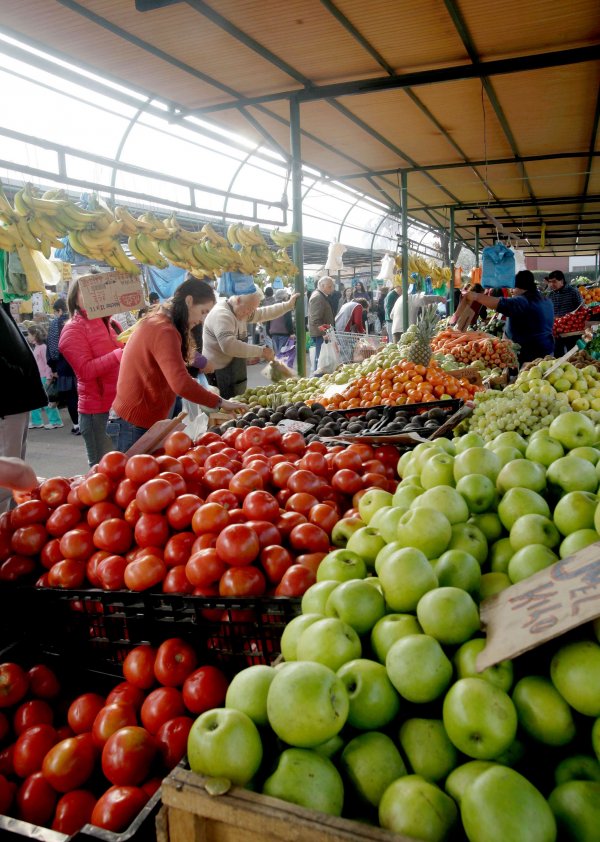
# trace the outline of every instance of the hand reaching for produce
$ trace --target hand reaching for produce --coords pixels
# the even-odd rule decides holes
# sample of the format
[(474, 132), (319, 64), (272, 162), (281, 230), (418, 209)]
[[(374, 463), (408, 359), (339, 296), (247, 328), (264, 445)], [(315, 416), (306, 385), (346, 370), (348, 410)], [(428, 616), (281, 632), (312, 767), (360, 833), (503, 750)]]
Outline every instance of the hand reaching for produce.
[(275, 355), (273, 349), (268, 347), (264, 347), (262, 353), (262, 358), (270, 362), (274, 360), (275, 359)]
[(232, 412), (236, 414), (244, 412), (248, 410), (248, 406), (245, 404), (238, 401), (232, 400), (227, 400), (223, 399), (221, 404), (220, 409), (228, 412)]
[(22, 460), (14, 457), (0, 457), (0, 486), (14, 490), (25, 491), (31, 490), (37, 486), (38, 482), (36, 475), (33, 469)]

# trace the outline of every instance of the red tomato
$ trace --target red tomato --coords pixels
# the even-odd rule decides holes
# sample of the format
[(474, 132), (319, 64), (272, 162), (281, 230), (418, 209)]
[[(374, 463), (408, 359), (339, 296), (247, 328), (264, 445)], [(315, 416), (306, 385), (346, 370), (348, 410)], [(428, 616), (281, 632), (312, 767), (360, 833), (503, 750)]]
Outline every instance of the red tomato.
[(162, 589), (163, 593), (191, 594), (194, 589), (187, 578), (185, 565), (178, 565), (168, 570), (162, 584)]
[(39, 492), (40, 494), (40, 499), (53, 509), (67, 503), (67, 499), (70, 491), (70, 483), (64, 478), (57, 477), (45, 480), (40, 486)]
[(198, 536), (191, 547), (190, 557), (203, 549), (214, 548), (216, 544), (217, 536), (215, 533), (205, 533)]
[(96, 746), (101, 750), (110, 736), (121, 728), (128, 726), (137, 725), (137, 719), (135, 710), (133, 706), (126, 704), (121, 701), (104, 706), (97, 714), (92, 727), (92, 738)]
[(260, 544), (256, 532), (245, 524), (233, 524), (222, 530), (217, 539), (216, 550), (220, 558), (225, 562), (234, 566), (248, 565), (258, 557), (260, 549)]
[(132, 706), (136, 711), (140, 709), (145, 696), (144, 691), (127, 681), (123, 681), (113, 688), (106, 699), (106, 706), (113, 704), (122, 704)]
[(110, 736), (103, 747), (101, 761), (103, 774), (112, 783), (116, 785), (135, 785), (142, 782), (148, 775), (148, 771), (156, 752), (156, 742), (149, 732), (144, 728), (137, 726), (127, 726), (120, 729)]
[(130, 786), (112, 786), (99, 799), (94, 807), (90, 821), (93, 825), (118, 833), (126, 829), (148, 801), (148, 796), (141, 788)]
[(121, 480), (125, 475), (125, 469), (128, 459), (125, 454), (117, 451), (111, 451), (103, 456), (98, 463), (98, 469), (112, 480), (117, 481)]
[(212, 443), (221, 441), (220, 436), (212, 432), (208, 431), (203, 433), (199, 438), (195, 440), (194, 445), (204, 445), (206, 446)]
[(274, 545), (263, 548), (260, 555), (260, 561), (269, 581), (274, 584), (278, 584), (286, 570), (294, 563), (294, 558), (288, 550), (281, 546)]
[(265, 427), (263, 431), (263, 440), (266, 446), (271, 446), (274, 450), (281, 443), (282, 435), (281, 431), (274, 426), (270, 427)]
[(115, 503), (119, 505), (125, 511), (131, 502), (135, 500), (137, 490), (137, 486), (130, 478), (124, 478), (119, 483), (115, 491), (114, 496)]
[(353, 443), (346, 449), (358, 454), (363, 462), (374, 458), (374, 453), (373, 448), (369, 445), (365, 443)]
[(271, 470), (266, 458), (260, 459), (255, 457), (247, 462), (244, 467), (254, 471), (261, 477), (263, 488), (268, 486), (271, 481)]
[(181, 691), (174, 687), (167, 687), (163, 686), (151, 691), (142, 704), (140, 715), (142, 724), (150, 734), (155, 735), (163, 724), (169, 720), (185, 714), (184, 702)]
[(333, 461), (333, 465), (336, 471), (343, 469), (348, 469), (357, 472), (361, 471), (363, 463), (358, 453), (357, 453), (348, 449), (334, 455)]
[(7, 582), (12, 582), (17, 580), (34, 572), (37, 566), (35, 561), (32, 556), (14, 555), (10, 555), (5, 559), (0, 566), (0, 581)]
[(281, 489), (287, 488), (288, 480), (296, 471), (296, 467), (289, 462), (280, 462), (272, 467), (272, 484)]
[(386, 466), (396, 469), (400, 454), (397, 448), (392, 445), (380, 445), (375, 449), (373, 458), (380, 461)]
[(11, 538), (11, 548), (15, 554), (25, 556), (34, 556), (39, 554), (48, 539), (48, 533), (43, 525), (39, 523), (34, 523), (27, 526), (21, 527), (15, 530)]
[(86, 572), (86, 563), (73, 559), (66, 559), (53, 565), (48, 573), (47, 586), (68, 589), (76, 589), (81, 587), (84, 583)]
[(276, 522), (276, 526), (284, 538), (288, 537), (294, 527), (300, 523), (304, 523), (307, 522), (307, 518), (301, 513), (293, 511), (287, 511), (282, 513)]
[(315, 575), (322, 560), (327, 554), (326, 552), (315, 552), (311, 553), (308, 553), (297, 556), (296, 563), (301, 564), (311, 570)]
[(150, 589), (163, 581), (167, 572), (167, 568), (163, 560), (155, 555), (145, 555), (127, 564), (124, 573), (124, 581), (125, 587), (131, 590), (139, 592)]
[(282, 451), (303, 455), (306, 449), (306, 444), (304, 438), (300, 432), (288, 432), (283, 435), (281, 441)]
[(114, 503), (105, 501), (103, 502), (95, 503), (88, 511), (86, 518), (88, 525), (94, 530), (103, 522), (110, 519), (122, 517), (122, 510)]
[(266, 491), (256, 490), (247, 495), (243, 502), (242, 509), (250, 520), (269, 521), (275, 521), (279, 516), (280, 512), (279, 505), (273, 496)]
[(125, 467), (125, 476), (139, 486), (151, 479), (159, 473), (160, 467), (155, 457), (147, 454), (139, 454), (129, 458)]
[(11, 518), (11, 527), (15, 529), (37, 523), (45, 523), (50, 514), (50, 510), (47, 504), (41, 500), (30, 500), (19, 505), (10, 512)]
[(174, 431), (167, 436), (163, 445), (166, 454), (173, 457), (178, 457), (184, 455), (193, 445), (192, 439), (183, 431)]
[[(60, 548), (64, 559), (71, 559), (77, 561), (85, 561), (91, 556), (95, 549), (93, 537), (91, 533), (82, 529), (76, 528), (70, 530), (61, 537), (60, 542)], [(97, 549), (107, 549), (104, 547), (99, 547)]]
[(197, 657), (194, 649), (190, 644), (180, 638), (169, 638), (158, 647), (154, 664), (154, 674), (160, 684), (170, 687), (178, 687), (182, 685), (189, 674), (195, 669), (197, 662)]
[(311, 523), (297, 525), (290, 534), (289, 539), (292, 548), (301, 552), (328, 552), (330, 543), (328, 534), (322, 528)]
[(21, 735), (24, 731), (33, 726), (42, 724), (53, 725), (54, 714), (52, 709), (47, 702), (39, 699), (35, 699), (22, 703), (15, 712), (13, 718), (13, 728), (16, 735)]
[(316, 576), (314, 572), (307, 567), (301, 564), (294, 564), (285, 572), (281, 581), (275, 591), (275, 596), (301, 597), (309, 587), (316, 582)]
[(14, 744), (13, 759), (14, 772), (21, 778), (26, 778), (30, 775), (41, 770), (44, 758), (48, 752), (57, 743), (58, 739), (56, 730), (50, 724), (37, 724), (22, 732)]
[(206, 665), (195, 670), (186, 680), (183, 686), (183, 700), (186, 707), (191, 713), (198, 715), (212, 708), (221, 707), (224, 702), (229, 682), (223, 672), (214, 666)]
[(132, 530), (130, 525), (126, 521), (119, 517), (115, 517), (103, 521), (95, 530), (93, 536), (93, 542), (98, 549), (117, 554), (122, 554), (128, 551), (131, 546), (132, 540)]
[(158, 514), (150, 514), (144, 513), (135, 524), (134, 534), (135, 540), (139, 547), (144, 547), (155, 546), (162, 547), (166, 544), (170, 534), (169, 525), (165, 516)]
[(325, 503), (319, 503), (312, 507), (309, 512), (309, 519), (310, 523), (317, 525), (329, 535), (331, 534), (333, 528), (339, 519), (339, 514), (335, 508)]
[(77, 495), (80, 502), (85, 506), (90, 506), (108, 499), (113, 489), (112, 482), (108, 476), (101, 472), (96, 472), (87, 477), (77, 488)]
[(231, 460), (231, 457), (223, 453), (213, 452), (205, 459), (204, 466), (207, 471), (216, 468), (228, 468)]
[(184, 565), (190, 557), (191, 549), (196, 537), (194, 533), (190, 532), (180, 532), (172, 536), (168, 541), (164, 550), (164, 561), (167, 567), (173, 567), (179, 565)]
[(260, 596), (264, 594), (266, 590), (266, 581), (262, 572), (253, 566), (246, 566), (244, 567), (233, 567), (225, 571), (219, 583), (219, 594), (222, 596), (232, 596), (236, 597), (247, 596)]
[(188, 581), (194, 586), (203, 586), (212, 584), (218, 582), (227, 567), (226, 563), (219, 558), (215, 549), (209, 548), (200, 551), (191, 556), (185, 567), (186, 576)]
[(140, 645), (131, 650), (126, 657), (123, 663), (123, 673), (125, 680), (135, 687), (144, 690), (150, 689), (155, 683), (154, 665), (156, 660), (157, 650), (149, 645)]
[(311, 472), (306, 470), (297, 470), (288, 478), (287, 488), (293, 493), (302, 492), (312, 494), (316, 494), (323, 484), (323, 480)]
[(11, 729), (10, 723), (8, 717), (4, 713), (0, 711), (0, 743), (4, 742)]
[(66, 792), (80, 787), (91, 775), (94, 768), (97, 752), (93, 742), (91, 734), (87, 733), (63, 740), (55, 745), (45, 756), (42, 767), (42, 774), (51, 787), (58, 792)]
[(190, 455), (185, 455), (179, 456), (178, 461), (183, 469), (183, 477), (187, 480), (194, 480), (201, 476), (200, 467), (197, 461)]
[(108, 555), (99, 561), (96, 567), (95, 576), (99, 587), (106, 591), (122, 590), (125, 586), (125, 573), (128, 563), (124, 557), (119, 555)]
[(188, 736), (194, 721), (191, 717), (185, 716), (179, 716), (163, 723), (156, 734), (156, 740), (159, 753), (166, 769), (170, 770), (176, 766), (186, 753)]
[(0, 664), (0, 708), (7, 708), (19, 703), (25, 695), (29, 686), (29, 679), (27, 674), (19, 665), (9, 662)]
[(63, 795), (57, 803), (53, 821), (51, 826), (53, 830), (69, 835), (75, 834), (86, 824), (90, 821), (96, 802), (96, 797), (90, 792), (86, 790), (74, 790)]
[(228, 511), (237, 508), (238, 504), (237, 497), (226, 488), (222, 488), (215, 491), (210, 492), (206, 499), (206, 503), (217, 503), (219, 504)]
[(306, 448), (307, 452), (315, 452), (320, 454), (324, 454), (327, 452), (327, 448), (325, 444), (321, 442), (316, 441), (312, 441)]
[(218, 534), (229, 524), (229, 514), (227, 509), (223, 506), (215, 502), (206, 502), (195, 511), (192, 520), (192, 528), (195, 534), (200, 535), (208, 532)]
[(238, 500), (242, 500), (251, 492), (257, 490), (262, 490), (263, 486), (263, 482), (259, 473), (249, 468), (243, 468), (235, 474), (229, 483), (229, 490), (237, 496)]
[(256, 534), (259, 540), (259, 544), (260, 550), (267, 546), (277, 544), (281, 544), (282, 540), (281, 534), (273, 522), (262, 520), (247, 521), (246, 526), (253, 530)]
[(161, 472), (173, 472), (183, 476), (183, 468), (175, 457), (164, 454), (156, 457)]
[(105, 702), (104, 697), (95, 693), (84, 693), (75, 699), (71, 704), (68, 710), (67, 717), (68, 724), (76, 735), (91, 732), (95, 718), (99, 712), (104, 706)]
[(14, 754), (14, 744), (12, 744), (0, 752), (0, 774), (7, 776), (14, 776), (14, 770), (13, 760)]
[(209, 491), (215, 491), (221, 489), (227, 489), (234, 476), (233, 472), (226, 467), (213, 467), (206, 470), (203, 479), (203, 483)]
[(5, 776), (0, 774), (0, 815), (8, 815), (10, 811), (16, 793), (17, 787), (15, 783), (9, 781)]
[(230, 525), (232, 524), (247, 523), (247, 516), (240, 508), (230, 510), (229, 515), (229, 519)]
[(386, 475), (386, 469), (383, 463), (378, 460), (374, 459), (372, 460), (368, 460), (363, 463), (362, 470), (362, 474), (371, 473), (375, 473), (384, 476)]
[(98, 567), (101, 561), (111, 555), (111, 554), (106, 551), (100, 550), (91, 555), (86, 564), (86, 575), (88, 580), (93, 587), (101, 587), (100, 582), (97, 576)]
[(135, 499), (133, 499), (127, 506), (123, 515), (123, 519), (132, 527), (135, 527), (135, 525), (140, 518), (142, 513)]
[(319, 502), (317, 498), (312, 494), (304, 492), (298, 492), (291, 495), (285, 504), (286, 511), (295, 511), (308, 517), (311, 508)]
[(309, 471), (318, 476), (325, 478), (329, 477), (329, 471), (326, 459), (322, 453), (308, 450), (307, 451), (298, 464), (298, 467)]
[(362, 476), (362, 487), (366, 490), (373, 487), (383, 488), (384, 490), (388, 490), (388, 480), (382, 475), (375, 473), (368, 473)]
[(175, 498), (175, 490), (171, 484), (165, 479), (158, 477), (149, 480), (139, 487), (136, 493), (136, 501), (141, 512), (146, 513), (158, 513), (168, 508)]
[(360, 475), (356, 472), (350, 469), (342, 469), (333, 474), (331, 484), (334, 490), (338, 491), (350, 496), (363, 487), (363, 481)]
[(236, 447), (242, 451), (242, 452), (250, 448), (255, 447), (260, 448), (264, 441), (264, 430), (257, 426), (249, 426), (243, 430), (242, 434), (236, 439)]
[(167, 519), (171, 527), (176, 530), (184, 530), (190, 527), (194, 513), (202, 504), (202, 499), (194, 494), (189, 494), (185, 493), (177, 497), (167, 510)]
[[(170, 471), (164, 471), (158, 475), (157, 479), (165, 480), (171, 485), (175, 493), (175, 498), (189, 491), (188, 484), (191, 480), (186, 481), (183, 475), (174, 470)], [(193, 493), (198, 493), (194, 491)]]
[(57, 799), (57, 795), (54, 789), (39, 771), (29, 776), (20, 786), (16, 794), (17, 817), (22, 820), (37, 825), (48, 825), (53, 816)]

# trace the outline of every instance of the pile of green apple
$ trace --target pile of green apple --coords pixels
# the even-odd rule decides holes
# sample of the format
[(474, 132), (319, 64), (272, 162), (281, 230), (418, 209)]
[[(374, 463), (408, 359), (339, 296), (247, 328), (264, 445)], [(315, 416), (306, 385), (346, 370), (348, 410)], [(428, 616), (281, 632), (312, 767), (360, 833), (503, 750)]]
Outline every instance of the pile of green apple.
[(520, 372), (515, 384), (516, 388), (524, 392), (544, 388), (544, 384), (552, 386), (556, 393), (566, 395), (569, 404), (573, 410), (587, 412), (595, 422), (600, 421), (600, 371), (593, 365), (589, 365), (581, 369), (567, 362), (554, 370), (544, 378), (545, 374), (556, 361), (550, 360), (541, 360), (539, 364)]
[(582, 413), (568, 412), (528, 440), (508, 432), (486, 447), (472, 432), (456, 440), (422, 443), (399, 459), (400, 484), (394, 494), (370, 488), (358, 501), (358, 514), (339, 522), (331, 539), (340, 546), (322, 559), (315, 584), (302, 597), (302, 613), (287, 625), (280, 644), (285, 661), (276, 667), (252, 666), (233, 677), (224, 706), (201, 715), (190, 731), (188, 757), (192, 770), (320, 811), (373, 823), (409, 837), (430, 842), (466, 838), (471, 842), (553, 842), (557, 839), (591, 841), (600, 839), (600, 619), (513, 661), (505, 661), (478, 673), (475, 660), (486, 644), (480, 628), (479, 601), (599, 538), (600, 451), (594, 424)]

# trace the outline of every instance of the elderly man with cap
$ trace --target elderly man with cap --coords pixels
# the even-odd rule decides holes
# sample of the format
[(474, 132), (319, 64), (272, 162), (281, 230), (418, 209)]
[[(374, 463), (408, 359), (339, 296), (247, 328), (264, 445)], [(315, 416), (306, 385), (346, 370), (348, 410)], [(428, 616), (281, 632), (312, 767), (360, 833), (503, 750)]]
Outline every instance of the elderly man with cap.
[[(559, 270), (553, 270), (548, 277), (549, 299), (552, 303), (554, 308), (554, 315), (555, 319), (572, 312), (578, 308), (583, 302), (583, 300), (579, 290), (567, 283), (563, 272)], [(577, 343), (577, 336), (573, 337), (557, 337), (555, 345), (555, 356), (561, 356)]]
[(256, 358), (259, 353), (266, 361), (272, 361), (275, 355), (272, 349), (267, 347), (259, 348), (248, 343), (248, 324), (273, 320), (294, 308), (299, 293), (293, 294), (287, 301), (260, 307), (262, 295), (258, 291), (243, 295), (236, 295), (226, 299), (220, 299), (206, 317), (203, 330), (203, 355), (214, 365), (216, 383), (219, 389), (221, 397), (228, 399), (243, 393), (247, 387), (247, 360)]

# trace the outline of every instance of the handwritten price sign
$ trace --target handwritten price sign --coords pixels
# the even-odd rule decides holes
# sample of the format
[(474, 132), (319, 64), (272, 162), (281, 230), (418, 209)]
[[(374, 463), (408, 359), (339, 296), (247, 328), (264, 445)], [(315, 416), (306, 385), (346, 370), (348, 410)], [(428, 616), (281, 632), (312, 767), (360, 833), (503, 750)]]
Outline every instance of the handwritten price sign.
[(513, 658), (571, 629), (600, 616), (600, 543), (595, 543), (562, 560), (519, 583), (489, 598), (482, 603), (480, 612), (482, 623), (487, 627), (487, 645), (477, 658), (477, 669), (481, 671), (507, 658)]
[(82, 293), (84, 307), (90, 319), (103, 317), (143, 307), (144, 299), (141, 282), (139, 276), (118, 272), (108, 272), (84, 276), (79, 279), (79, 286)]

